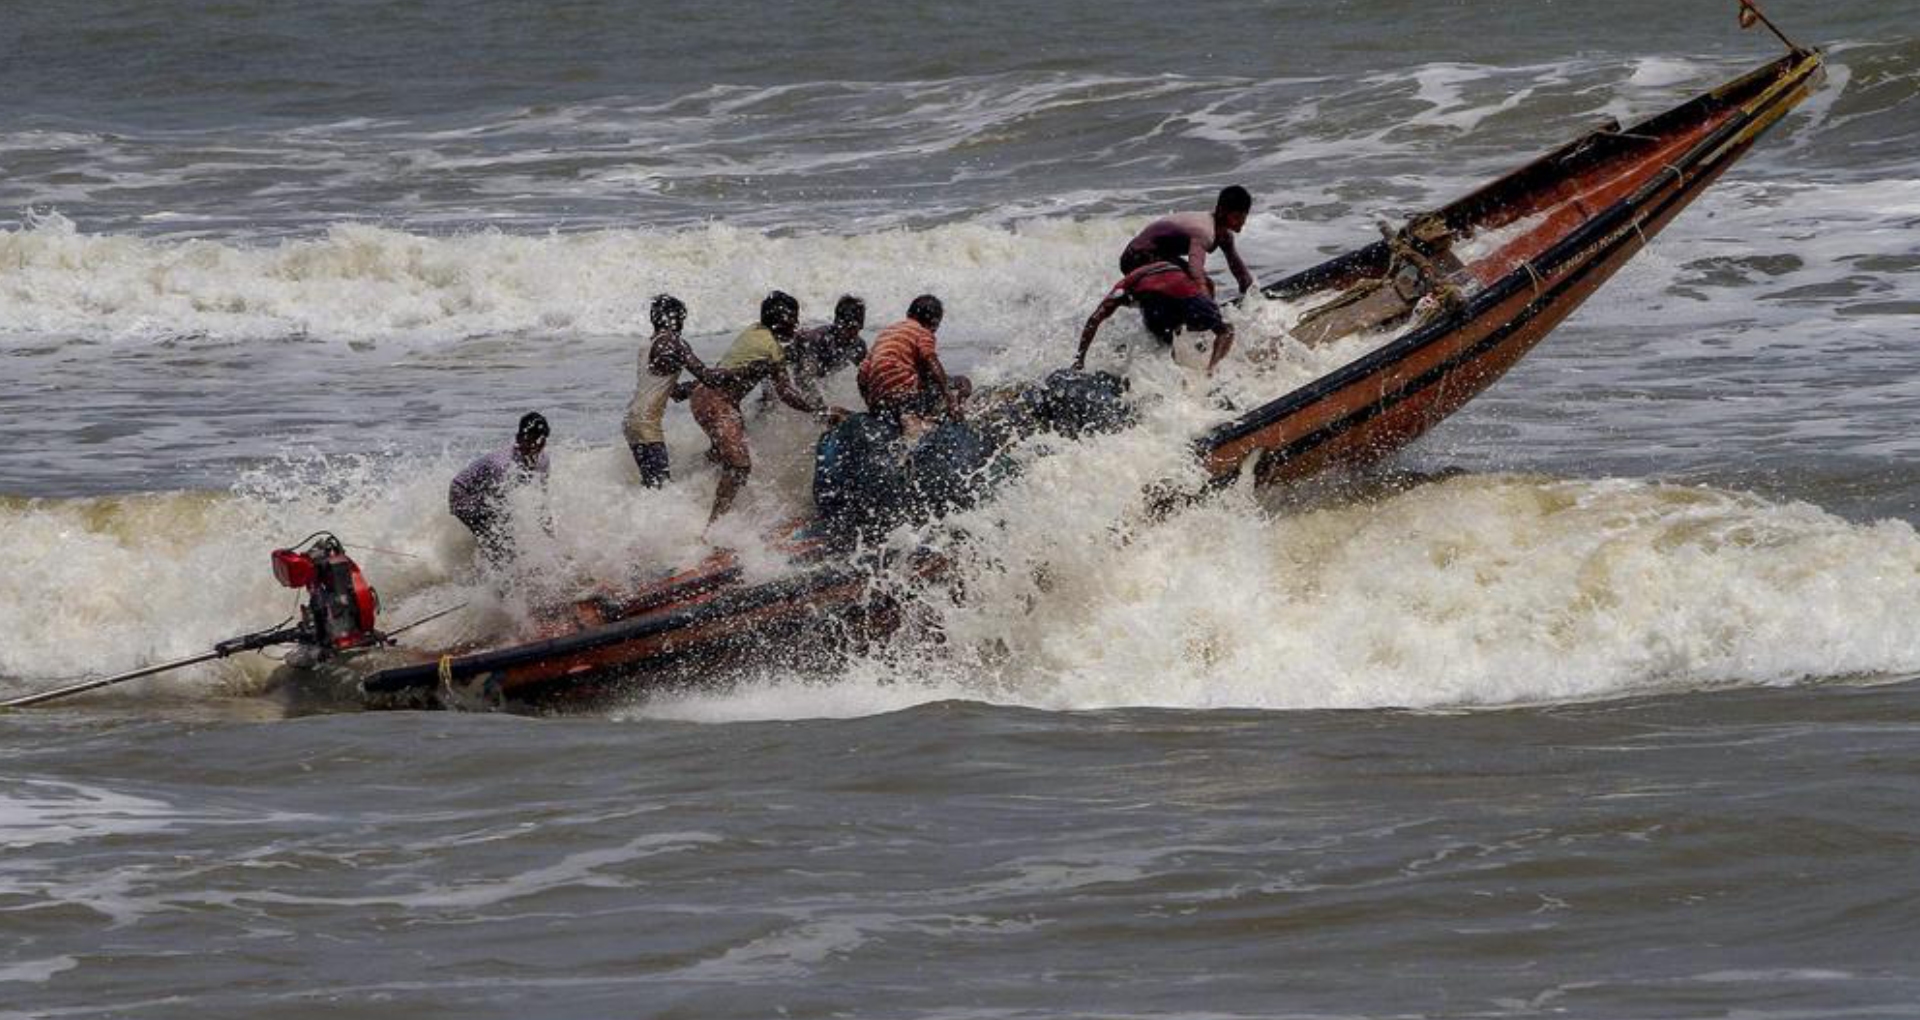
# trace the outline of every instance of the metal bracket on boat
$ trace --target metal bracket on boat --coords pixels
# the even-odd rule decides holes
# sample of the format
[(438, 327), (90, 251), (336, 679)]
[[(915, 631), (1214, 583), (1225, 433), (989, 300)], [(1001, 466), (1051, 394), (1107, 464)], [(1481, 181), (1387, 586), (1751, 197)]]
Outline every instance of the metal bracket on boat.
[(1656, 136), (1642, 134), (1620, 130), (1612, 130), (1602, 128), (1595, 133), (1608, 137), (1643, 142), (1657, 142), (1661, 140)]
[(1739, 24), (1742, 29), (1750, 28), (1756, 23), (1761, 23), (1795, 54), (1804, 54), (1808, 51), (1787, 37), (1760, 9), (1756, 0), (1739, 0)]

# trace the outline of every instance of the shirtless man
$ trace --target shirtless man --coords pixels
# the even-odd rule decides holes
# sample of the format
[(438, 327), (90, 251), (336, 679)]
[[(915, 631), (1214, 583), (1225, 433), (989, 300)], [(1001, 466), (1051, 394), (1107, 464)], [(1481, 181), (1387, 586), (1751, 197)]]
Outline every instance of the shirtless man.
[(751, 471), (751, 460), (740, 403), (761, 382), (770, 382), (779, 398), (793, 408), (814, 415), (825, 424), (834, 424), (848, 412), (808, 397), (794, 387), (787, 368), (785, 348), (795, 333), (799, 310), (797, 299), (776, 290), (762, 300), (759, 323), (741, 333), (707, 380), (696, 385), (691, 396), (691, 412), (713, 444), (708, 456), (719, 464), (721, 472), (709, 523), (727, 513)]
[(640, 358), (637, 389), (623, 419), (623, 433), (640, 473), (642, 486), (660, 488), (670, 480), (670, 463), (662, 425), (666, 405), (670, 399), (687, 399), (689, 391), (678, 379), (683, 369), (702, 383), (715, 378), (681, 336), (688, 311), (683, 303), (673, 296), (664, 294), (654, 297), (649, 315), (655, 331), (649, 350)]
[(1221, 189), (1212, 213), (1179, 213), (1153, 221), (1129, 242), (1120, 258), (1121, 273), (1128, 274), (1151, 262), (1177, 258), (1191, 279), (1205, 286), (1210, 296), (1214, 288), (1204, 266), (1206, 254), (1217, 249), (1223, 252), (1242, 295), (1254, 289), (1255, 281), (1236, 250), (1235, 237), (1244, 227), (1252, 204), (1250, 193), (1242, 186), (1234, 185)]
[(821, 387), (828, 376), (844, 368), (858, 366), (866, 358), (867, 346), (860, 334), (866, 320), (866, 305), (862, 299), (847, 294), (836, 302), (833, 319), (830, 323), (796, 332), (791, 346), (793, 379), (797, 388), (814, 400), (821, 400)]

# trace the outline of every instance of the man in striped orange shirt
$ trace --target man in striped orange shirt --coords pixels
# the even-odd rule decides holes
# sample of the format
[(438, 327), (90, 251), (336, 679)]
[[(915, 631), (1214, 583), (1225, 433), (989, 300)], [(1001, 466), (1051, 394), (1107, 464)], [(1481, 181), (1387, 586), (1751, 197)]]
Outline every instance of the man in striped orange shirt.
[(942, 302), (933, 295), (920, 295), (911, 302), (905, 319), (882, 330), (871, 346), (858, 371), (858, 386), (872, 413), (896, 418), (903, 425), (923, 425), (944, 413), (952, 422), (963, 419), (962, 403), (971, 387), (964, 377), (949, 377), (938, 356), (936, 333), (944, 314)]

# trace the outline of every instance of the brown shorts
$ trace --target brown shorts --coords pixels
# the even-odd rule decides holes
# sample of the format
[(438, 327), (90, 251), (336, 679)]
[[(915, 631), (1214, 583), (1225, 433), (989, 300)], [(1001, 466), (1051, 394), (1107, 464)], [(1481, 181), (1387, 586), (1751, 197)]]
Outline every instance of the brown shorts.
[(745, 471), (751, 469), (751, 459), (742, 414), (738, 403), (725, 392), (703, 385), (697, 385), (690, 399), (690, 408), (695, 419), (712, 442), (711, 457), (724, 467)]
[[(910, 417), (936, 422), (947, 418), (947, 404), (938, 391), (928, 388), (923, 388), (876, 395), (878, 399), (868, 398), (869, 410), (873, 413), (899, 419)], [(972, 385), (968, 377), (961, 375), (948, 376), (948, 384), (959, 401), (964, 404), (972, 394)]]

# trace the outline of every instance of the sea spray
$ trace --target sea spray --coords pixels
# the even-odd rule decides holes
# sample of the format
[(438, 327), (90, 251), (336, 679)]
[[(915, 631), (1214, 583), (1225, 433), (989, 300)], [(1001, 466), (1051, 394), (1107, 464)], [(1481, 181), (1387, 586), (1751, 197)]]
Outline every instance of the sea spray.
[(1568, 480), (1506, 475), (1453, 477), (1370, 498), (1275, 514), (1240, 489), (1158, 520), (1132, 511), (1128, 471), (1082, 473), (1073, 489), (1037, 486), (997, 505), (996, 526), (968, 528), (957, 601), (928, 599), (942, 642), (915, 650), (892, 649), (848, 666), (825, 692), (816, 684), (767, 677), (728, 691), (648, 702), (632, 711), (704, 720), (870, 714), (928, 700), (966, 698), (1052, 710), (1128, 707), (1291, 709), (1497, 706), (1920, 670), (1920, 538), (1904, 521), (1852, 524), (1810, 506), (1701, 487), (1622, 480)]
[[(1472, 476), (1323, 503), (1273, 501), (1243, 482), (1200, 503), (1154, 511), (1144, 493), (1201, 487), (1189, 440), (1203, 430), (1392, 339), (1380, 333), (1313, 349), (1276, 336), (1300, 309), (1260, 299), (1232, 312), (1243, 334), (1238, 354), (1212, 379), (1177, 367), (1123, 316), (1093, 360), (1127, 371), (1140, 427), (1080, 441), (1035, 438), (1012, 451), (1021, 471), (993, 501), (943, 522), (890, 536), (897, 552), (931, 545), (952, 557), (960, 600), (927, 599), (918, 635), (810, 679), (850, 685), (831, 702), (851, 712), (946, 696), (1075, 709), (1132, 704), (1293, 708), (1462, 705), (1609, 696), (1651, 689), (1920, 669), (1915, 619), (1920, 543), (1906, 523), (1850, 524), (1811, 507), (1706, 488), (1631, 481)], [(781, 577), (789, 565), (767, 541), (809, 505), (813, 428), (804, 417), (749, 401), (757, 469), (745, 503), (702, 537), (714, 479), (695, 431), (669, 430), (677, 477), (661, 491), (637, 487), (625, 449), (572, 437), (556, 442), (549, 492), (555, 537), (538, 533), (533, 490), (517, 494), (523, 562), (504, 582), (473, 567), (470, 538), (445, 512), (445, 482), (469, 453), (289, 454), (250, 469), (230, 493), (8, 501), (0, 555), (24, 582), (0, 600), (0, 625), (21, 636), (0, 651), (0, 676), (29, 679), (119, 668), (198, 650), (293, 606), (267, 573), (265, 552), (323, 527), (359, 549), (390, 627), (464, 601), (470, 608), (407, 635), (413, 648), (499, 643), (527, 633), (538, 603), (629, 586), (688, 567), (720, 546), (734, 551), (751, 582)], [(755, 713), (797, 677), (748, 673), (733, 695), (669, 702), (663, 712)], [(982, 380), (1032, 378), (1059, 361), (1056, 351), (1011, 346), (979, 366)], [(246, 663), (207, 668), (185, 681), (254, 682), (262, 667)], [(1853, 613), (1809, 613), (1850, 590)], [(845, 375), (831, 381), (836, 401), (855, 402)]]
[(690, 306), (690, 329), (701, 334), (731, 333), (750, 322), (760, 296), (777, 287), (799, 296), (806, 317), (825, 317), (841, 293), (864, 295), (875, 320), (892, 321), (918, 292), (937, 291), (953, 310), (947, 329), (959, 336), (1030, 343), (1036, 327), (1083, 313), (1117, 273), (1108, 263), (1127, 236), (1125, 223), (1044, 221), (1017, 227), (959, 224), (922, 231), (889, 230), (856, 237), (804, 234), (775, 236), (720, 224), (684, 230), (629, 229), (524, 235), (485, 230), (430, 236), (363, 224), (335, 224), (315, 238), (254, 243), (205, 240), (156, 240), (87, 233), (58, 213), (48, 213), (17, 230), (0, 230), (0, 263), (10, 267), (0, 286), (0, 345), (59, 333), (134, 343), (184, 337), (209, 342), (281, 337), (432, 347), (472, 336), (643, 333), (647, 303), (654, 293), (673, 292)]

